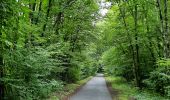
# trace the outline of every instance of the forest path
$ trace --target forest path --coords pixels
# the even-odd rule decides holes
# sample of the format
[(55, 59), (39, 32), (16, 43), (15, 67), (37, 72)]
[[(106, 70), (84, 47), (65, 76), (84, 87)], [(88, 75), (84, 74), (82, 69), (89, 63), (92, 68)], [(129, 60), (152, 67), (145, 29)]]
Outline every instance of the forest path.
[(84, 86), (79, 90), (81, 91), (79, 91), (68, 100), (112, 100), (111, 96), (108, 89), (107, 90), (106, 82), (103, 76), (103, 74), (98, 74), (97, 76), (93, 78)]

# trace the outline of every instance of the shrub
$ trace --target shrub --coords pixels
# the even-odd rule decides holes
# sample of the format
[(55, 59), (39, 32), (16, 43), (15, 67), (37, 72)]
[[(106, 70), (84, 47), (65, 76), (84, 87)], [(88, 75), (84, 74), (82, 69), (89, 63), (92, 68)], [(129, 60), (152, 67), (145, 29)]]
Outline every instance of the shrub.
[(169, 64), (170, 60), (168, 59), (164, 60), (166, 59), (162, 60), (160, 60), (158, 61), (158, 65), (159, 67), (154, 71), (150, 73), (150, 75), (149, 79), (148, 79), (143, 82), (146, 83), (150, 88), (151, 89), (152, 89), (159, 93), (163, 95), (170, 96), (169, 93), (170, 95), (170, 69), (169, 65), (170, 67), (170, 62)]

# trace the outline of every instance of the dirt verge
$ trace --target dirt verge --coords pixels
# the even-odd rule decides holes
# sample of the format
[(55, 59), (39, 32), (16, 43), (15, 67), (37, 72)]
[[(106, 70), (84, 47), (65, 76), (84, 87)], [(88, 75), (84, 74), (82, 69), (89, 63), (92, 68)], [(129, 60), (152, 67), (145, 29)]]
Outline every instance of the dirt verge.
[(120, 100), (118, 98), (119, 92), (120, 91), (112, 88), (112, 84), (108, 81), (107, 81), (105, 77), (107, 87), (111, 95), (112, 99), (113, 100)]

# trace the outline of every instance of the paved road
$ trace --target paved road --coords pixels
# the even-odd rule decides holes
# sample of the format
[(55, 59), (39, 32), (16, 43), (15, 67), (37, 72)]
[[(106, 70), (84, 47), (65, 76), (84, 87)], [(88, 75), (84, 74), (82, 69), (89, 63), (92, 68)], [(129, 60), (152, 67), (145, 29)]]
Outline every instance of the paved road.
[(107, 88), (105, 80), (102, 74), (98, 74), (97, 76), (93, 78), (83, 87), (82, 86), (82, 90), (81, 88), (80, 91), (71, 97), (69, 100), (112, 100), (111, 96)]

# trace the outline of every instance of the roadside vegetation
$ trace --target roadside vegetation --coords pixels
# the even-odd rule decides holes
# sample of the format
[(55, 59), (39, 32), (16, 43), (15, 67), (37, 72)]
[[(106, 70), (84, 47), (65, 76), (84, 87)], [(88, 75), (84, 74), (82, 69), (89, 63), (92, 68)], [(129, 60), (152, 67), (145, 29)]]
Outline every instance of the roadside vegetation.
[(75, 83), (70, 84), (66, 84), (63, 88), (63, 89), (57, 92), (57, 91), (51, 94), (48, 99), (45, 100), (68, 100), (70, 96), (71, 96), (75, 93), (80, 89), (81, 89), (81, 87), (85, 85), (92, 77), (93, 76), (86, 78), (80, 81), (78, 81)]
[(115, 76), (110, 76), (106, 77), (106, 79), (107, 83), (111, 85), (113, 90), (114, 91), (118, 93), (115, 95), (117, 99), (112, 99), (115, 100), (169, 100), (168, 97), (164, 97), (157, 93), (156, 93), (153, 91), (147, 89), (143, 89), (139, 91), (137, 87), (135, 87), (130, 83), (126, 81), (126, 80), (121, 77)]

